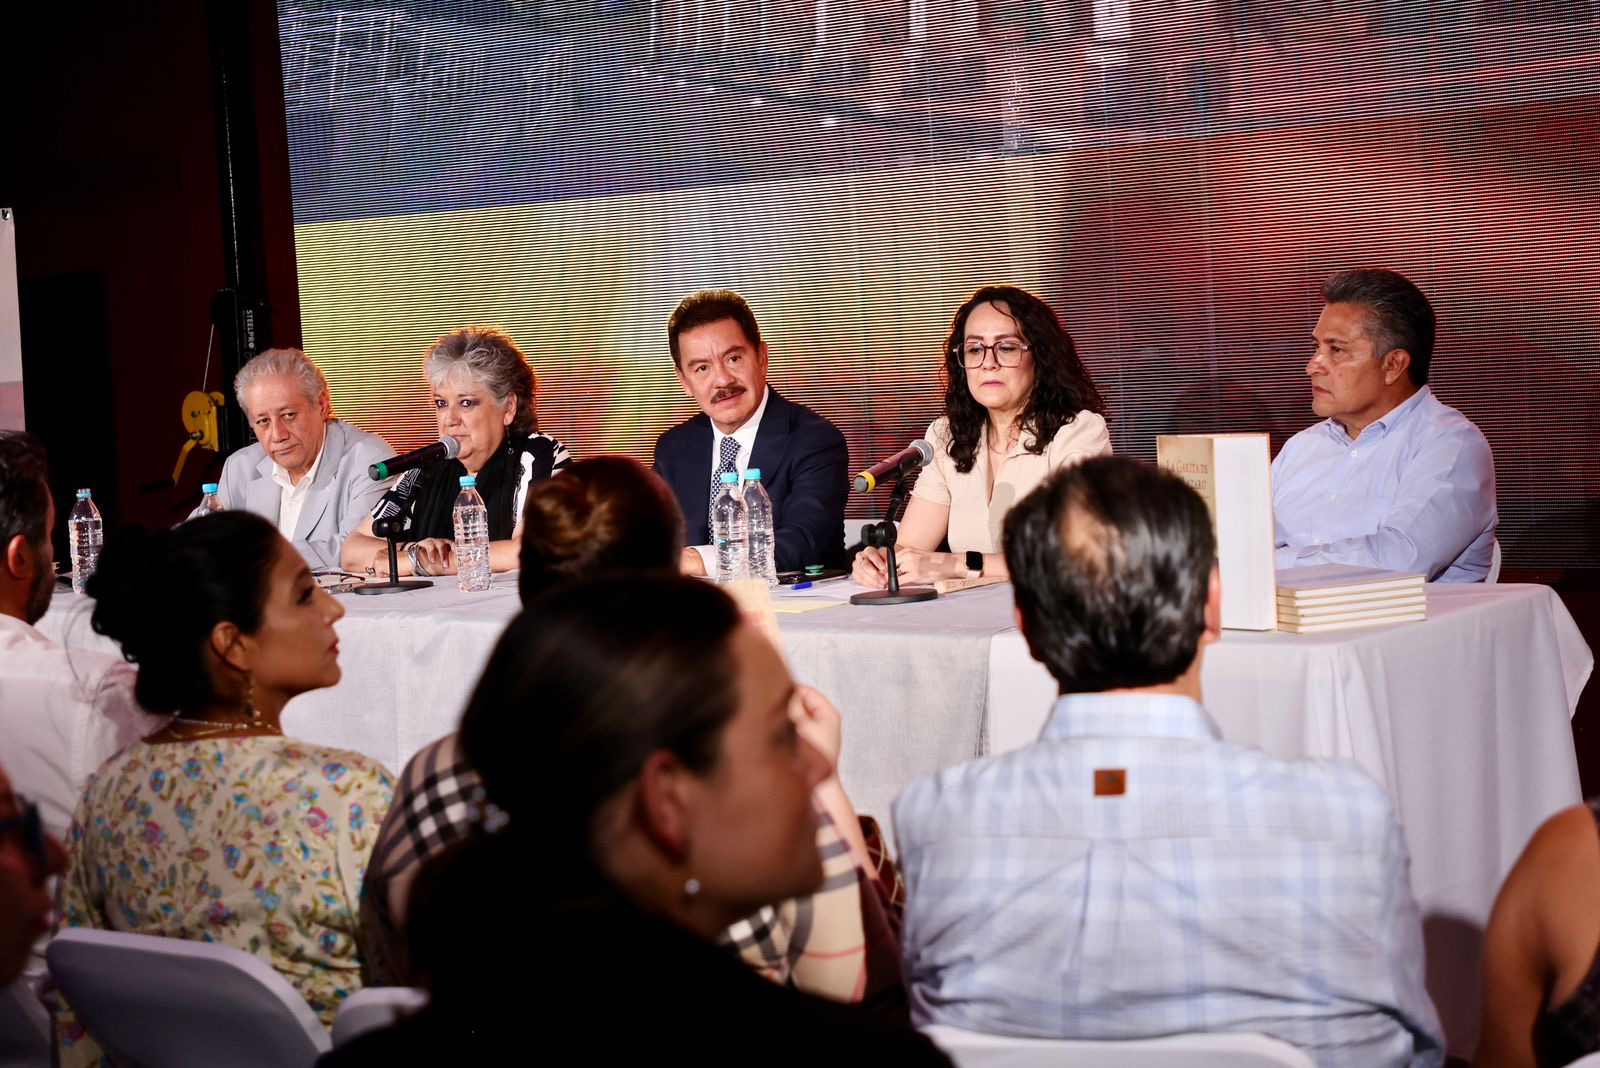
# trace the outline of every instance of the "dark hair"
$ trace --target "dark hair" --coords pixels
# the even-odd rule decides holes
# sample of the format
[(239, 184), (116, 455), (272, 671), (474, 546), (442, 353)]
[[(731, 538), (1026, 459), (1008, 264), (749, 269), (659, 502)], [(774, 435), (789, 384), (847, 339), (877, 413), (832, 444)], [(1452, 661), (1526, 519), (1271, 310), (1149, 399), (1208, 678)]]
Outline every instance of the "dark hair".
[(945, 411), (952, 435), (948, 451), (959, 472), (971, 472), (988, 420), (988, 410), (971, 395), (959, 351), (968, 317), (977, 306), (987, 303), (999, 304), (1018, 323), (1024, 340), (1029, 344), (1034, 366), (1034, 385), (1020, 418), (1019, 432), (1031, 435), (1024, 448), (1041, 455), (1062, 427), (1071, 424), (1081, 410), (1104, 415), (1105, 404), (1077, 353), (1071, 337), (1049, 306), (1037, 296), (1012, 286), (989, 286), (978, 289), (956, 311), (945, 347)]
[(492, 653), (461, 719), (460, 742), (465, 759), (478, 771), (489, 799), (517, 820), (538, 820), (542, 877), (535, 895), (545, 903), (602, 892), (605, 883), (591, 844), (593, 821), (601, 806), (637, 776), (650, 753), (669, 749), (693, 771), (707, 771), (717, 762), (721, 732), (737, 708), (735, 672), (725, 650), (742, 617), (732, 600), (714, 585), (677, 575), (619, 574), (558, 587), (536, 601), (510, 624)]
[(170, 530), (121, 529), (108, 538), (86, 591), (96, 600), (91, 619), (92, 629), (117, 641), (125, 658), (139, 666), (134, 696), (147, 711), (158, 713), (192, 710), (218, 699), (204, 654), (213, 626), (229, 621), (248, 634), (260, 629), (270, 587), (271, 560), (284, 542), (275, 526), (261, 517), (241, 510), (199, 516)]
[(1063, 694), (1157, 685), (1174, 681), (1192, 665), (1204, 627), (1209, 577), (1217, 556), (1210, 514), (1198, 494), (1174, 474), (1128, 457), (1098, 457), (1056, 472), (1012, 509), (1005, 522), (1003, 546), (1031, 655), (1047, 666)]
[(463, 372), (484, 387), (502, 404), (508, 396), (516, 396), (518, 406), (508, 429), (514, 435), (527, 436), (537, 431), (537, 378), (528, 359), (509, 335), (492, 327), (469, 326), (446, 334), (431, 346), (425, 358), (425, 374), (435, 388), (454, 372)]
[(741, 295), (731, 290), (714, 289), (699, 291), (683, 299), (669, 317), (667, 328), (669, 347), (675, 366), (680, 366), (679, 336), (684, 332), (725, 319), (732, 319), (739, 325), (746, 339), (753, 349), (759, 349), (762, 342), (759, 327), (751, 308)]
[(684, 526), (673, 492), (660, 478), (628, 456), (600, 456), (579, 461), (530, 488), (524, 508), (519, 590), (524, 605), (560, 581), (621, 569), (674, 569), (679, 558)]
[(25, 431), (0, 431), (0, 550), (18, 535), (23, 535), (29, 543), (42, 551), (49, 537), (47, 522), (50, 501), (49, 474), (45, 450), (37, 438)]
[(1346, 303), (1360, 305), (1366, 309), (1366, 332), (1374, 347), (1374, 356), (1380, 359), (1394, 349), (1404, 349), (1410, 356), (1408, 373), (1413, 384), (1420, 387), (1427, 383), (1435, 339), (1436, 321), (1430, 302), (1415, 284), (1401, 274), (1387, 269), (1369, 268), (1343, 271), (1332, 276), (1322, 285), (1322, 297), (1326, 303)]

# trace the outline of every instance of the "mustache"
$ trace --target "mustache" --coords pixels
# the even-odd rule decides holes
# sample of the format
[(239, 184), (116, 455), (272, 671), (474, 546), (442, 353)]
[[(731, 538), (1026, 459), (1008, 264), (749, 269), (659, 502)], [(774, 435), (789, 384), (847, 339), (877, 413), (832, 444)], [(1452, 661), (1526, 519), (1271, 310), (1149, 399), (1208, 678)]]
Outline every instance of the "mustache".
[(745, 388), (741, 386), (732, 386), (719, 390), (712, 395), (711, 403), (716, 404), (730, 398), (738, 396), (746, 392)]

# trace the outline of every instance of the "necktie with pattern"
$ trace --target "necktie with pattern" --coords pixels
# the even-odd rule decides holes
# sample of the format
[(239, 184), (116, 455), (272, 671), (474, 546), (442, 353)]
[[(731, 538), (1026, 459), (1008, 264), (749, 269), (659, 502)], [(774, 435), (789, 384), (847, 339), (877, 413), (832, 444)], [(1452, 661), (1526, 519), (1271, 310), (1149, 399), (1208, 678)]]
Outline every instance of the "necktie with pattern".
[(714, 534), (715, 518), (711, 513), (721, 484), (722, 473), (737, 471), (737, 460), (740, 444), (730, 436), (721, 440), (719, 450), (719, 465), (710, 485), (710, 498), (708, 504), (708, 526)]

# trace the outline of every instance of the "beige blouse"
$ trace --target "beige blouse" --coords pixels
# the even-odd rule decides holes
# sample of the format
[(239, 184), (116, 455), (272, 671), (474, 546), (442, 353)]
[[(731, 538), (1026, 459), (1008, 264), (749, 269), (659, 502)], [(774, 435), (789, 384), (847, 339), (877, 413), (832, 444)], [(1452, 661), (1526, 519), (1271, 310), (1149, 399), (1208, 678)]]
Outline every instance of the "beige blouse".
[(921, 473), (911, 495), (932, 503), (949, 506), (948, 540), (951, 551), (961, 553), (974, 550), (986, 553), (1001, 552), (1003, 522), (1011, 508), (1056, 469), (1095, 456), (1112, 454), (1106, 421), (1097, 412), (1080, 411), (1072, 422), (1062, 427), (1041, 454), (1029, 453), (1021, 440), (1013, 444), (995, 477), (992, 496), (987, 494), (988, 450), (980, 444), (972, 470), (965, 474), (958, 473), (949, 452), (951, 438), (948, 417), (940, 417), (928, 428), (927, 439), (934, 447), (934, 459)]

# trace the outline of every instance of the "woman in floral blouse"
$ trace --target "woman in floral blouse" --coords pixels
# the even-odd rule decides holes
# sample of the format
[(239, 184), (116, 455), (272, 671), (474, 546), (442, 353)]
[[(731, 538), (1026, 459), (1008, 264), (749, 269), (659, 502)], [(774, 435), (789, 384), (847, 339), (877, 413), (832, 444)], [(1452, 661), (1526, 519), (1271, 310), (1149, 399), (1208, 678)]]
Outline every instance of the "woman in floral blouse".
[[(290, 697), (340, 680), (334, 623), (344, 613), (337, 601), (315, 584), (303, 560), (265, 519), (239, 511), (194, 519), (169, 532), (128, 531), (109, 542), (90, 585), (94, 629), (113, 638), (140, 668), (135, 695), (150, 712), (174, 714), (165, 727), (107, 761), (90, 780), (77, 809), (67, 845), (71, 856), (60, 894), (64, 924), (217, 942), (246, 950), (270, 962), (330, 1025), (339, 1002), (360, 986), (360, 955), (356, 939), (359, 890), (376, 831), (391, 802), (391, 776), (380, 764), (362, 755), (284, 738), (279, 722)], [(102, 1053), (64, 1005), (56, 1022), (63, 1066), (96, 1064)]]

